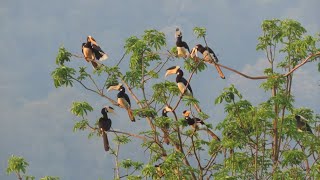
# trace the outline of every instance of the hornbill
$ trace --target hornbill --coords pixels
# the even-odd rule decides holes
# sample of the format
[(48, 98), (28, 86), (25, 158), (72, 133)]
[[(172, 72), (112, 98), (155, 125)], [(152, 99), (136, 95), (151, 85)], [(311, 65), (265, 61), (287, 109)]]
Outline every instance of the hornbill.
[[(168, 145), (170, 143), (169, 136), (169, 125), (167, 124), (165, 124), (165, 127), (161, 127), (161, 131), (162, 130), (164, 134), (163, 141)], [(162, 110), (162, 117), (168, 117), (167, 114), (168, 112), (172, 112), (172, 108), (167, 106)]]
[(181, 57), (186, 58), (190, 55), (190, 51), (189, 47), (185, 41), (182, 41), (182, 34), (178, 27), (176, 30), (175, 36), (176, 38), (176, 45), (178, 53), (178, 57)]
[(204, 47), (200, 44), (197, 44), (192, 50), (191, 57), (193, 58), (197, 58), (197, 51), (199, 51), (203, 56), (203, 60), (208, 63), (213, 64), (214, 64), (219, 74), (219, 76), (223, 79), (225, 79), (225, 77), (222, 71), (221, 70), (219, 65), (217, 65), (218, 61), (219, 61), (213, 50), (209, 47), (208, 46)]
[[(165, 77), (172, 74), (177, 74), (176, 78), (176, 82), (180, 91), (183, 95), (192, 96), (193, 96), (192, 87), (191, 89), (190, 83), (188, 83), (186, 79), (183, 77), (184, 73), (183, 72), (180, 68), (180, 66), (173, 66), (169, 68), (166, 71)], [(198, 112), (202, 112), (201, 111), (200, 107), (196, 104), (194, 104), (195, 107)]]
[(129, 97), (125, 92), (125, 89), (122, 84), (117, 84), (119, 85), (111, 86), (108, 88), (108, 91), (113, 90), (117, 90), (120, 92), (117, 95), (117, 100), (119, 107), (126, 109), (128, 113), (129, 117), (132, 122), (135, 122), (135, 117), (133, 115), (132, 108), (131, 110), (131, 105)]
[(308, 120), (302, 116), (300, 115), (295, 115), (296, 123), (296, 124), (298, 131), (302, 132), (306, 132), (307, 131), (311, 133), (312, 135), (313, 133), (311, 129), (311, 128), (307, 122)]
[(164, 173), (161, 168), (162, 163), (154, 165), (155, 169), (156, 167), (156, 172), (160, 179), (161, 178), (164, 176)]
[(205, 123), (200, 119), (195, 117), (193, 118), (190, 117), (190, 113), (192, 112), (186, 110), (184, 112), (183, 110), (183, 115), (185, 118), (185, 120), (188, 124), (190, 126), (196, 131), (197, 130), (204, 130), (213, 138), (218, 141), (220, 141), (220, 138), (216, 135), (210, 130), (206, 127)]
[(108, 58), (107, 54), (103, 52), (92, 36), (88, 36), (87, 38), (87, 42), (86, 43), (82, 43), (82, 52), (86, 61), (89, 62), (91, 62), (94, 69), (98, 69), (103, 65), (96, 60), (98, 60), (102, 61), (107, 59)]
[(92, 50), (91, 42), (85, 42), (87, 43), (82, 43), (82, 52), (86, 61), (91, 63), (94, 69), (99, 69), (99, 67), (103, 64), (101, 64), (95, 59), (95, 55)]
[(106, 132), (104, 131), (109, 131), (111, 127), (112, 123), (111, 119), (109, 119), (107, 114), (108, 112), (113, 113), (114, 111), (114, 109), (113, 108), (109, 106), (105, 106), (105, 107), (101, 109), (101, 113), (103, 116), (99, 118), (98, 125), (100, 130), (102, 134), (104, 147), (105, 151), (109, 151), (110, 145), (109, 147), (109, 143)]
[(100, 61), (106, 60), (108, 57), (108, 56), (100, 47), (97, 43), (95, 39), (91, 36), (88, 36), (87, 38), (87, 42), (90, 42), (91, 43), (91, 47), (94, 54), (95, 54), (95, 58)]

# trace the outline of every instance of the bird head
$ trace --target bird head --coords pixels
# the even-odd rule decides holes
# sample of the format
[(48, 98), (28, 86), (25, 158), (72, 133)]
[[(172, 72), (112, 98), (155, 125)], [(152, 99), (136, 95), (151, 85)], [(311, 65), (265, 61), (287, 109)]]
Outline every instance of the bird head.
[(308, 122), (308, 120), (304, 117), (300, 115), (296, 114), (295, 117), (296, 120), (299, 121)]
[(96, 42), (96, 41), (93, 37), (89, 35), (87, 38), (87, 42)]
[(190, 111), (186, 110), (182, 112), (184, 113), (182, 115), (185, 117), (189, 117), (191, 113)]
[(169, 112), (172, 112), (172, 108), (169, 106), (165, 106), (165, 107), (162, 111), (162, 115), (166, 115), (168, 111)]
[(179, 28), (176, 28), (175, 36), (176, 38), (181, 37), (182, 37), (182, 33)]
[(195, 49), (199, 50), (199, 48), (204, 48), (201, 44), (197, 44), (195, 47)]
[(104, 108), (106, 112), (113, 113), (114, 113), (114, 108), (110, 106), (105, 106)]
[(124, 88), (121, 83), (120, 84), (112, 86), (109, 87), (107, 91), (116, 90), (120, 91), (125, 89)]
[(166, 70), (165, 78), (166, 77), (169, 75), (176, 74), (179, 72), (180, 68), (180, 66), (173, 66), (169, 68)]

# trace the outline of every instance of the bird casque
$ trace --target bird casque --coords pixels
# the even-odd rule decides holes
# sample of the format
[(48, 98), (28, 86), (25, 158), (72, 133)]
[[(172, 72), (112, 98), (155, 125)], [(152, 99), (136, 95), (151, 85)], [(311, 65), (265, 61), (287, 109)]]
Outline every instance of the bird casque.
[(105, 151), (109, 151), (110, 146), (109, 145), (108, 137), (107, 136), (106, 131), (109, 131), (111, 127), (112, 123), (111, 119), (108, 118), (108, 112), (113, 113), (114, 111), (114, 109), (112, 107), (106, 106), (105, 107), (101, 109), (101, 113), (103, 116), (99, 118), (98, 122), (98, 126), (100, 131), (102, 134), (104, 147)]
[(196, 131), (199, 130), (203, 130), (207, 132), (211, 137), (218, 141), (220, 141), (220, 138), (216, 135), (209, 129), (208, 129), (203, 121), (203, 120), (200, 119), (195, 117), (193, 118), (190, 117), (191, 112), (187, 110), (185, 110), (182, 115), (184, 116), (185, 120), (188, 124), (190, 126)]
[(203, 60), (208, 63), (211, 64), (213, 64), (216, 68), (218, 72), (220, 77), (223, 79), (225, 79), (225, 76), (222, 71), (219, 65), (217, 64), (219, 61), (213, 50), (209, 47), (208, 46), (204, 47), (200, 44), (197, 44), (192, 50), (191, 54), (191, 58), (197, 59), (197, 52), (199, 51), (203, 56)]
[(122, 84), (117, 84), (119, 85), (111, 86), (108, 89), (108, 91), (113, 90), (117, 90), (120, 92), (117, 95), (117, 102), (119, 106), (119, 107), (123, 108), (127, 110), (128, 114), (129, 117), (132, 122), (135, 122), (135, 118), (132, 111), (131, 106), (131, 104), (129, 96), (125, 93), (125, 89)]
[[(173, 66), (169, 68), (166, 71), (165, 77), (169, 76), (167, 75), (177, 74), (176, 78), (176, 82), (178, 87), (180, 91), (183, 95), (192, 96), (193, 96), (193, 92), (191, 86), (183, 76), (184, 74), (182, 70), (181, 71), (180, 66)], [(198, 112), (202, 112), (201, 111), (200, 107), (196, 104), (194, 104), (194, 105)]]
[(179, 29), (178, 27), (176, 30), (175, 36), (176, 38), (176, 45), (178, 53), (178, 57), (188, 58), (190, 54), (190, 50), (188, 44), (184, 41), (182, 41), (182, 33)]

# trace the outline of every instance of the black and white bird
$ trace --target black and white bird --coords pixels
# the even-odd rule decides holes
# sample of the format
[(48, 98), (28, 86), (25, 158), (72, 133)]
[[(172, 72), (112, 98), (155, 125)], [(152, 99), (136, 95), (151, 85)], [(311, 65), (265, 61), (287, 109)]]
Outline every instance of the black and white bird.
[[(177, 74), (176, 78), (176, 82), (178, 87), (180, 91), (183, 95), (192, 96), (193, 96), (193, 92), (191, 86), (183, 76), (184, 74), (182, 70), (181, 71), (180, 66), (173, 66), (169, 68), (166, 71), (165, 77), (169, 76), (167, 75)], [(198, 112), (202, 112), (201, 111), (200, 107), (196, 104), (194, 104), (194, 105)]]
[(106, 132), (110, 130), (112, 123), (111, 119), (108, 118), (108, 112), (113, 113), (114, 111), (114, 109), (113, 108), (109, 106), (105, 106), (105, 107), (101, 109), (101, 113), (103, 116), (99, 118), (98, 125), (99, 128), (101, 133), (102, 133), (104, 147), (105, 151), (109, 151), (110, 148), (108, 138)]
[(103, 65), (98, 61), (102, 61), (107, 59), (108, 57), (108, 55), (102, 51), (102, 50), (98, 44), (97, 44), (95, 40), (92, 36), (88, 36), (87, 38), (87, 42), (86, 43), (82, 43), (82, 52), (86, 61), (91, 63), (94, 68), (94, 69), (98, 69)]
[(221, 70), (220, 66), (215, 63), (217, 63), (219, 62), (218, 58), (212, 49), (209, 47), (208, 46), (204, 47), (200, 44), (198, 44), (192, 49), (191, 56), (192, 58), (197, 57), (197, 52), (199, 51), (202, 55), (204, 57), (202, 57), (205, 62), (215, 65), (216, 68), (218, 72), (220, 77), (223, 79), (225, 79), (225, 76)]
[[(168, 145), (170, 143), (169, 136), (169, 124), (165, 124), (165, 126), (160, 128), (162, 129), (160, 130), (162, 130), (164, 135), (163, 136), (163, 141)], [(168, 117), (167, 113), (170, 112), (172, 112), (172, 108), (167, 106), (165, 106), (165, 107), (162, 111), (162, 117)]]
[(218, 141), (220, 141), (220, 138), (209, 129), (207, 127), (203, 121), (203, 120), (200, 119), (195, 117), (191, 118), (190, 116), (191, 112), (187, 110), (185, 110), (182, 115), (184, 116), (185, 120), (188, 124), (190, 126), (196, 131), (197, 130), (203, 130), (207, 132), (211, 137)]
[(188, 58), (190, 54), (190, 50), (188, 44), (184, 41), (182, 41), (182, 33), (178, 27), (176, 30), (175, 36), (176, 38), (176, 45), (178, 53), (178, 57)]
[(173, 66), (169, 68), (166, 71), (165, 77), (169, 76), (167, 75), (177, 74), (176, 78), (176, 82), (181, 93), (185, 95), (192, 96), (193, 94), (192, 89), (189, 82), (189, 85), (187, 81), (183, 76), (184, 74), (180, 67), (181, 66)]
[(308, 120), (302, 116), (300, 115), (295, 115), (296, 123), (296, 124), (298, 131), (303, 132), (308, 132), (312, 134), (314, 133), (312, 131), (311, 128), (307, 122)]
[(120, 92), (117, 95), (117, 100), (119, 107), (123, 108), (127, 110), (128, 114), (129, 117), (132, 122), (135, 122), (135, 118), (132, 111), (131, 106), (131, 104), (129, 96), (125, 93), (125, 89), (122, 84), (117, 84), (119, 85), (111, 86), (108, 89), (108, 91), (113, 90), (117, 90)]
[(95, 39), (91, 36), (88, 36), (87, 38), (87, 42), (90, 42), (91, 44), (92, 50), (94, 54), (96, 59), (100, 61), (102, 61), (108, 59), (108, 55), (103, 51), (97, 43)]

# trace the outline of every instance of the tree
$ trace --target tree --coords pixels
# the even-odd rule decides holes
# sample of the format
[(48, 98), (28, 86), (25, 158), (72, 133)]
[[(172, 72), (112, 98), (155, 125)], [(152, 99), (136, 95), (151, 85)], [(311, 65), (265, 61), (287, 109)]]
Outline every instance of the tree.
[[(18, 179), (21, 180), (25, 179), (26, 180), (34, 180), (35, 178), (34, 176), (26, 175), (25, 176), (26, 170), (26, 169), (29, 165), (27, 161), (22, 157), (12, 155), (9, 159), (8, 162), (8, 166), (6, 171), (8, 175), (9, 174), (15, 173), (16, 174)], [(39, 179), (42, 180), (60, 180), (60, 178), (58, 177), (46, 176), (42, 178)]]
[[(148, 178), (161, 179), (203, 179), (207, 178), (224, 179), (267, 179), (271, 177), (277, 179), (316, 179), (320, 177), (319, 153), (320, 149), (319, 126), (318, 122), (320, 117), (307, 108), (294, 107), (294, 98), (291, 93), (294, 72), (308, 62), (316, 61), (320, 54), (318, 46), (319, 38), (308, 35), (299, 22), (289, 19), (284, 20), (274, 19), (262, 21), (262, 34), (258, 39), (257, 50), (264, 51), (270, 67), (264, 70), (264, 76), (249, 76), (222, 64), (214, 64), (250, 79), (262, 81), (261, 87), (270, 94), (269, 99), (255, 106), (243, 97), (233, 84), (225, 89), (214, 101), (216, 105), (221, 104), (225, 106), (226, 118), (215, 128), (205, 121), (210, 117), (204, 112), (196, 112), (191, 105), (199, 104), (199, 100), (192, 96), (181, 95), (176, 83), (161, 79), (165, 65), (174, 64), (169, 61), (177, 58), (176, 48), (162, 52), (166, 44), (165, 34), (154, 29), (146, 30), (141, 37), (133, 36), (127, 39), (124, 48), (124, 55), (115, 66), (105, 65), (91, 73), (85, 67), (73, 68), (72, 61), (80, 57), (67, 51), (64, 47), (60, 47), (56, 60), (57, 68), (51, 73), (56, 88), (71, 86), (77, 83), (93, 94), (104, 98), (114, 106), (118, 105), (117, 101), (108, 95), (105, 91), (110, 86), (121, 83), (125, 88), (129, 96), (137, 105), (134, 111), (134, 116), (147, 123), (151, 127), (143, 132), (126, 132), (109, 130), (107, 134), (113, 134), (114, 140), (110, 152), (115, 158), (115, 170), (114, 179), (139, 179)], [(88, 102), (73, 102), (71, 112), (80, 119), (74, 126), (74, 131), (90, 129), (89, 137), (100, 134), (97, 124), (90, 124), (86, 116), (88, 112), (102, 107), (92, 107)], [(120, 146), (129, 143), (131, 138), (141, 139), (141, 146), (147, 148), (151, 158), (148, 162), (141, 162), (128, 159), (119, 160)], [(206, 70), (208, 64), (196, 58), (185, 58), (184, 63), (184, 69), (188, 71), (187, 81), (189, 85), (194, 75), (201, 76), (201, 72)], [(189, 128), (185, 120), (176, 113), (178, 109), (182, 110), (187, 109), (191, 110), (193, 115), (206, 123), (203, 132), (199, 127)], [(314, 134), (303, 132), (297, 132), (294, 118), (296, 114), (303, 115), (314, 130)], [(220, 130), (223, 136), (219, 138), (212, 138), (208, 141), (203, 138), (208, 129), (213, 132)], [(195, 27), (194, 32), (198, 38), (207, 44), (205, 28)], [(129, 56), (129, 71), (123, 72), (119, 64)], [(168, 117), (156, 114), (166, 107), (172, 108)], [(163, 136), (168, 135), (169, 145), (165, 145)], [(279, 73), (279, 69), (286, 70), (284, 74)]]

